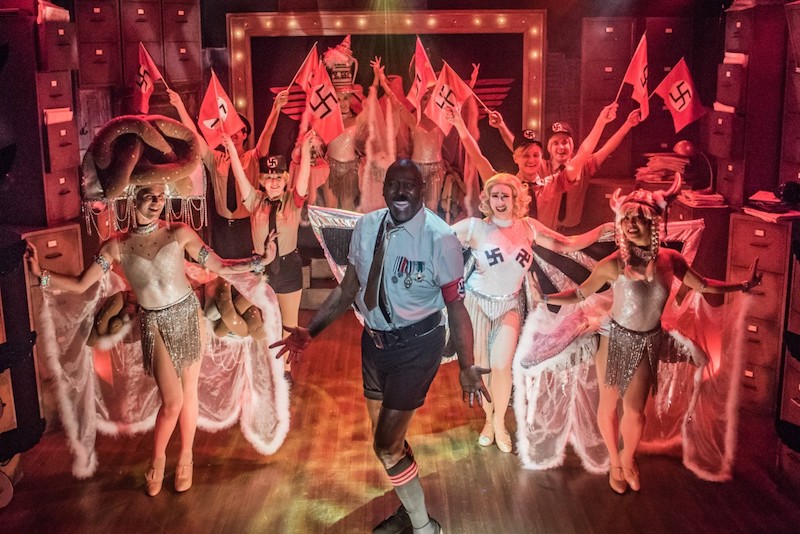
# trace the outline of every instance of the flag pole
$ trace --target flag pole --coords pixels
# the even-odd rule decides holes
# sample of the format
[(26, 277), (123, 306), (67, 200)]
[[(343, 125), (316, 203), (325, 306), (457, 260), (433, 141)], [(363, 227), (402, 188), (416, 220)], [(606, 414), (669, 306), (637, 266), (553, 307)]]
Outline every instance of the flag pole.
[(315, 42), (312, 46), (307, 55), (302, 62), (300, 67), (293, 77), (289, 84), (288, 84), (287, 88), (291, 88), (300, 72), (308, 59), (315, 48), (318, 42), (319, 41), (315, 41)]

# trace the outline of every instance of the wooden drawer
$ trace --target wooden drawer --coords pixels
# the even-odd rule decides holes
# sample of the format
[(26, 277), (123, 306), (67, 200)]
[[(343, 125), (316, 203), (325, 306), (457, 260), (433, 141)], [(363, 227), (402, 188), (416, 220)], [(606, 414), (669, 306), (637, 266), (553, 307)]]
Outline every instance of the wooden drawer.
[[(41, 267), (63, 274), (78, 275), (82, 272), (81, 238), (79, 225), (75, 224), (62, 227), (28, 232), (23, 234), (22, 238), (27, 240), (37, 248)], [(38, 279), (31, 276), (31, 286), (38, 285)]]
[(790, 235), (791, 225), (787, 223), (771, 223), (754, 218), (734, 214), (731, 219), (731, 233), (730, 242), (737, 245), (731, 247), (729, 265), (749, 268), (754, 258), (759, 257), (759, 269), (765, 271), (784, 275), (788, 270)]
[(582, 26), (582, 57), (583, 61), (606, 58), (612, 58), (624, 61), (629, 61), (633, 48), (633, 28), (634, 18), (584, 18)]
[(76, 218), (80, 215), (80, 191), (77, 166), (60, 171), (44, 175), (44, 191), (48, 226), (59, 225)]
[(69, 108), (74, 109), (71, 71), (62, 71), (58, 72), (40, 72), (36, 74), (36, 83), (37, 95), (40, 109), (65, 108)]
[(39, 70), (48, 72), (78, 69), (78, 51), (74, 23), (66, 22), (47, 22), (38, 25), (39, 39)]
[(780, 325), (773, 320), (766, 320), (748, 315), (745, 320), (744, 358), (748, 363), (774, 369), (778, 367), (781, 339), (780, 330)]
[(779, 182), (781, 184), (792, 181), (800, 182), (800, 163), (797, 163), (785, 161), (780, 161)]
[(71, 120), (73, 121), (54, 124), (45, 125), (47, 153), (46, 162), (48, 171), (52, 172), (80, 166), (80, 159), (78, 129), (75, 120)]
[(606, 102), (606, 104), (612, 102), (622, 82), (629, 60), (622, 61), (606, 59), (602, 60), (587, 61), (582, 64), (582, 85), (584, 92), (584, 98), (591, 100), (601, 100)]
[(723, 104), (734, 107), (738, 110), (745, 107), (746, 99), (747, 77), (747, 71), (742, 65), (718, 64), (717, 81), (717, 101)]
[(718, 160), (717, 169), (717, 182), (716, 184), (717, 192), (723, 196), (732, 208), (737, 208), (742, 206), (744, 201), (744, 176), (745, 164), (743, 160), (731, 160), (722, 158)]
[(163, 15), (163, 19), (164, 41), (184, 41), (188, 42), (201, 40), (201, 29), (200, 10), (199, 5), (187, 3), (181, 3), (169, 4), (165, 3), (162, 7)]
[(682, 57), (690, 53), (692, 49), (693, 31), (692, 19), (675, 17), (647, 17), (645, 23), (648, 48), (648, 61), (659, 60), (670, 65), (674, 65)]
[(784, 122), (782, 146), (782, 160), (800, 164), (800, 113), (788, 113), (784, 115)]
[(191, 82), (200, 81), (201, 75), (201, 49), (200, 42), (164, 42), (165, 68), (165, 77), (171, 82)]
[(784, 371), (781, 395), (781, 404), (780, 419), (796, 425), (800, 426), (800, 363), (789, 354), (787, 352), (784, 362)]
[(740, 159), (743, 157), (745, 127), (743, 118), (733, 113), (728, 113), (716, 111), (709, 112), (709, 130), (708, 149), (709, 153), (719, 158)]
[(122, 27), (122, 40), (126, 43), (151, 42), (157, 42), (162, 40), (161, 12), (161, 5), (157, 2), (123, 2), (120, 6), (120, 11)]
[(744, 362), (741, 380), (741, 406), (751, 411), (764, 414), (772, 414), (773, 412), (776, 399), (775, 380), (775, 370)]
[[(125, 84), (132, 86), (138, 75), (139, 63), (139, 42), (134, 43), (123, 43), (123, 73)], [(163, 46), (161, 42), (145, 42), (144, 45), (160, 72), (164, 74)], [(170, 83), (173, 80), (169, 78)]]
[[(750, 290), (750, 293), (753, 297), (753, 302), (749, 311), (749, 316), (774, 321), (782, 319), (785, 306), (785, 293), (784, 288), (786, 281), (785, 275), (764, 271), (761, 285)], [(731, 266), (729, 276), (729, 281), (741, 281), (747, 279), (750, 268)], [(779, 327), (775, 332), (779, 332)]]
[(78, 38), (80, 43), (97, 42), (119, 42), (119, 18), (117, 8), (117, 2), (113, 0), (75, 0), (75, 12)]
[(725, 50), (729, 52), (741, 52), (746, 53), (750, 51), (753, 41), (753, 19), (751, 10), (740, 10), (738, 11), (727, 11), (725, 14), (726, 23), (725, 36)]
[(120, 50), (119, 43), (81, 43), (79, 50), (79, 59), (80, 65), (79, 78), (81, 87), (98, 86), (108, 86), (121, 84)]

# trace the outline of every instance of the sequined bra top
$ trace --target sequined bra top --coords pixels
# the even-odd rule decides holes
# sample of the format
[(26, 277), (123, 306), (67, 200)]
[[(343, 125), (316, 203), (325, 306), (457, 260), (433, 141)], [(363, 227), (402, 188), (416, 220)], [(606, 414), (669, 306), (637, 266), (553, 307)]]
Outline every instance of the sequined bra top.
[(411, 135), (413, 143), (413, 147), (412, 160), (418, 163), (430, 163), (442, 161), (441, 149), (443, 140), (443, 135), (441, 131), (437, 126), (428, 131), (423, 128), (418, 126), (411, 131)]
[(673, 274), (657, 268), (654, 281), (650, 282), (643, 280), (632, 279), (621, 273), (613, 284), (613, 301), (611, 316), (618, 324), (628, 329), (641, 332), (649, 331), (658, 326), (664, 308), (670, 291), (670, 282)]
[(173, 240), (161, 248), (152, 259), (145, 258), (127, 250), (126, 244), (121, 244), (120, 251), (120, 259), (122, 267), (139, 303), (143, 308), (152, 310), (163, 309), (182, 300), (192, 290), (184, 271), (184, 254), (177, 241)]

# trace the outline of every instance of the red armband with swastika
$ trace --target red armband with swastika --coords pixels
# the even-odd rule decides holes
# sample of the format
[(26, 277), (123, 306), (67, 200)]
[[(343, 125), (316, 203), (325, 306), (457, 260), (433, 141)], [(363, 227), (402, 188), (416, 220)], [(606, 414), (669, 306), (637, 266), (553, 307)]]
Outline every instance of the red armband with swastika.
[(463, 299), (465, 295), (464, 279), (462, 277), (447, 284), (441, 287), (441, 291), (446, 304), (449, 304), (455, 301)]

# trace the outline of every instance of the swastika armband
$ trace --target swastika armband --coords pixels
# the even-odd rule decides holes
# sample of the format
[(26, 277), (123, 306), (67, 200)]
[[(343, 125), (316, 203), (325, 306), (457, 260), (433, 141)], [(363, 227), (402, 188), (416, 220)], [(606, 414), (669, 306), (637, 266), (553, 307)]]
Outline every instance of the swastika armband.
[(447, 284), (441, 287), (442, 295), (446, 304), (448, 304), (464, 298), (465, 292), (464, 279), (462, 277)]

